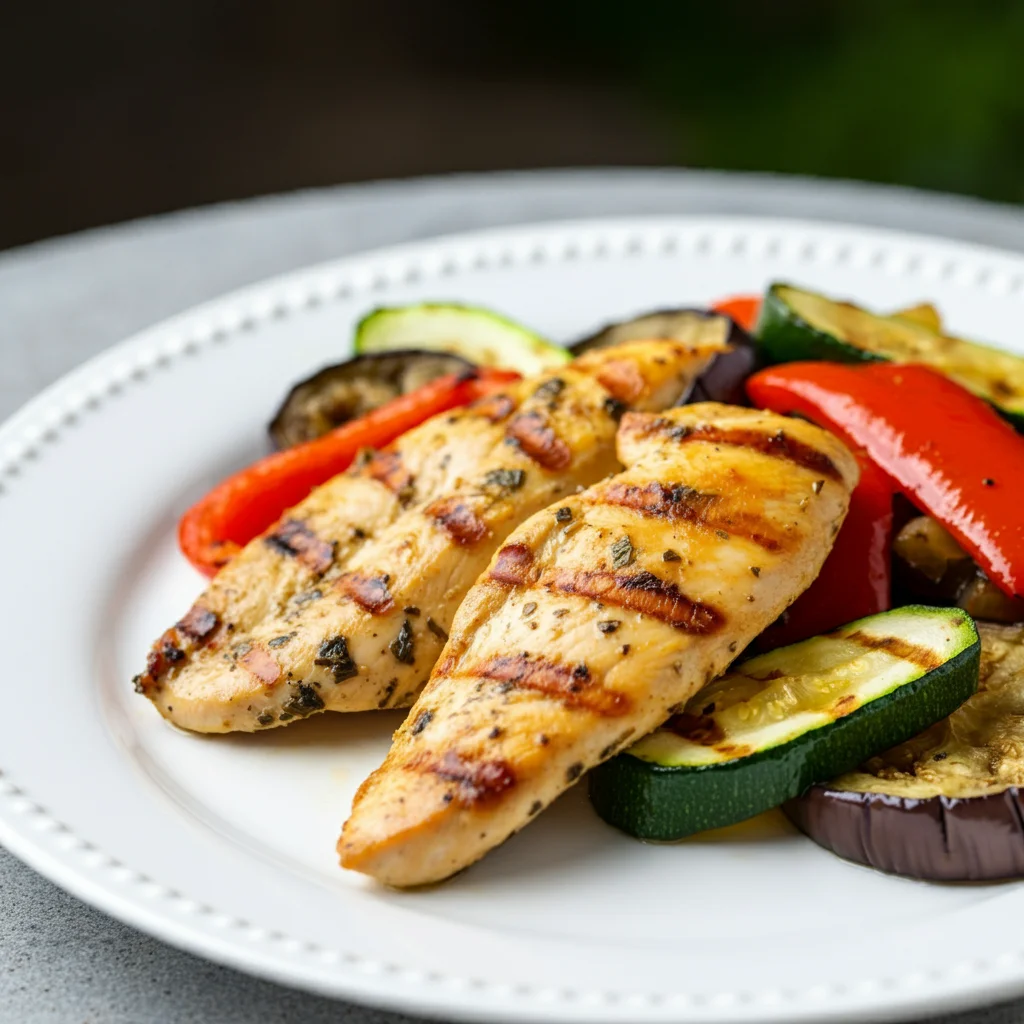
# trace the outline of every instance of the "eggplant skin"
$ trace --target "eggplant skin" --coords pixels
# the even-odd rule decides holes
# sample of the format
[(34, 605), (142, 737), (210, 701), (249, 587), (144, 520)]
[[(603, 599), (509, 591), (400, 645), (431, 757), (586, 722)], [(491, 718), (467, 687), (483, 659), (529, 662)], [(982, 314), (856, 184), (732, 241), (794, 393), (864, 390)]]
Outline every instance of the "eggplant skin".
[(830, 789), (826, 786), (815, 786), (801, 797), (784, 805), (783, 809), (793, 824), (818, 844), (845, 859), (893, 874), (931, 881), (995, 881), (1024, 876), (1024, 794), (1016, 787), (969, 799), (943, 796), (919, 799), (884, 794)]
[(727, 315), (700, 309), (669, 308), (651, 311), (628, 319), (611, 323), (571, 345), (569, 349), (575, 357), (587, 351), (631, 340), (647, 340), (658, 336), (685, 342), (698, 343), (713, 338), (731, 345), (730, 351), (719, 354), (693, 384), (689, 392), (681, 397), (677, 404), (682, 405), (710, 401), (746, 407), (745, 381), (759, 366), (759, 350), (750, 335)]

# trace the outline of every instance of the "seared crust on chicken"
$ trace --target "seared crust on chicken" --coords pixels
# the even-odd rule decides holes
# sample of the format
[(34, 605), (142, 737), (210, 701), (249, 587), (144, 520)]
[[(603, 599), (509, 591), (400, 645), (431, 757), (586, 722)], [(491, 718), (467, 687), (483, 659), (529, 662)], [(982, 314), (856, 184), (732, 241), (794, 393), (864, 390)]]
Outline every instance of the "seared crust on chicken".
[(629, 469), (531, 517), (508, 538), (457, 613), (449, 643), (382, 765), (360, 788), (338, 846), (342, 864), (397, 887), (437, 882), (470, 864), (523, 826), (589, 769), (656, 727), (717, 675), (815, 579), (845, 515), (858, 472), (854, 458), (836, 438), (814, 425), (768, 413), (707, 403), (656, 414), (627, 414), (618, 435), (619, 456)]
[(456, 607), (508, 533), (528, 515), (616, 470), (614, 436), (623, 408), (658, 409), (673, 403), (722, 346), (693, 347), (674, 342), (640, 341), (592, 353), (566, 367), (520, 383), (468, 407), (438, 416), (317, 490), (220, 573), (189, 613), (158, 640), (136, 685), (174, 724), (200, 732), (253, 731), (286, 723), (322, 710), (352, 711), (409, 705), (425, 682), (445, 642)]

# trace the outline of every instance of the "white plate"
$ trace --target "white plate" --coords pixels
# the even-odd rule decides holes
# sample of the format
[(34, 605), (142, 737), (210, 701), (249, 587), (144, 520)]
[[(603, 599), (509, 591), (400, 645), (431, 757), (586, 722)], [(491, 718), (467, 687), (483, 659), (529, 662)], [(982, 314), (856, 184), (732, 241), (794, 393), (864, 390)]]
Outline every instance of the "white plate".
[(557, 1021), (789, 1021), (907, 1015), (955, 1008), (1024, 991), (1024, 889), (1020, 885), (936, 886), (888, 877), (839, 861), (797, 834), (777, 816), (676, 845), (643, 846), (601, 824), (578, 788), (503, 848), (446, 885), (408, 895), (385, 891), (337, 868), (333, 846), (355, 787), (382, 756), (399, 717), (391, 713), (324, 717), (265, 735), (205, 739), (174, 731), (129, 686), (151, 640), (186, 607), (202, 583), (175, 550), (177, 515), (219, 477), (264, 451), (264, 423), (290, 383), (346, 353), (354, 320), (373, 305), (442, 297), (493, 305), (558, 339), (570, 339), (606, 321), (652, 307), (698, 304), (782, 278), (886, 308), (934, 297), (954, 330), (1022, 348), (1024, 259), (980, 248), (855, 228), (743, 219), (686, 219), (570, 224), (491, 232), (403, 247), (322, 266), (237, 293), (147, 331), (68, 376), (0, 428), (0, 536), (4, 541), (2, 621), (7, 715), (0, 723), (0, 840), (39, 871), (94, 905), (164, 940), (258, 975), (358, 1001), (449, 1017)]

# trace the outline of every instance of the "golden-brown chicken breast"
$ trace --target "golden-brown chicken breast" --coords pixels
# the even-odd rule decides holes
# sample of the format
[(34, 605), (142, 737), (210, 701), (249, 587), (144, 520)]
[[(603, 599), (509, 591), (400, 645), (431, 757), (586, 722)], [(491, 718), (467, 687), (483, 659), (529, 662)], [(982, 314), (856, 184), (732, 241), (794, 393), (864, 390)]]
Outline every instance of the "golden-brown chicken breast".
[(858, 468), (840, 441), (817, 426), (768, 413), (707, 403), (655, 415), (627, 414), (619, 431), (619, 456), (631, 468), (533, 516), (510, 535), (457, 613), (450, 638), (428, 684), (401, 727), (385, 762), (361, 787), (338, 845), (342, 864), (392, 885), (409, 886), (440, 880), (470, 864), (518, 830), (589, 769), (657, 726), (717, 675), (815, 579), (846, 513)]
[(436, 417), (356, 468), (319, 489), (225, 569), (187, 615), (157, 642), (138, 686), (167, 718), (183, 727), (201, 732), (250, 731), (280, 725), (322, 710), (350, 711), (409, 705), (425, 682), (445, 641), (456, 607), (506, 535), (528, 515), (616, 470), (614, 436), (622, 408), (659, 409), (674, 402), (722, 346), (693, 347), (669, 341), (640, 341), (602, 350), (463, 409)]

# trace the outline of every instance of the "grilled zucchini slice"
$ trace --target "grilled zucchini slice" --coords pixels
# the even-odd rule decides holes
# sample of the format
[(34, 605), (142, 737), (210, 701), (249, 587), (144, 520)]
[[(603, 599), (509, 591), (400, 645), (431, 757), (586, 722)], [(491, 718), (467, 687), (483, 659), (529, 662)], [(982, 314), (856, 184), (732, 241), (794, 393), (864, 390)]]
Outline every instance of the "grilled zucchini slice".
[(921, 315), (921, 308), (889, 316), (875, 314), (851, 303), (838, 301), (785, 284), (774, 283), (765, 295), (756, 335), (765, 360), (774, 363), (811, 359), (851, 362), (874, 360), (925, 364), (937, 369), (992, 404), (1019, 429), (1024, 429), (1024, 359), (993, 347), (951, 336), (929, 326), (929, 315)]
[(573, 356), (568, 350), (552, 343), (525, 327), (491, 310), (459, 304), (422, 303), (408, 306), (379, 308), (364, 316), (356, 327), (355, 352), (363, 354), (409, 350), (424, 350), (451, 353), (479, 366), (503, 367), (530, 376), (568, 363)]
[(798, 796), (814, 783), (833, 778), (883, 750), (908, 739), (949, 714), (976, 690), (980, 647), (974, 621), (960, 609), (909, 606), (858, 620), (830, 633), (752, 658), (710, 684), (660, 729), (590, 773), (590, 800), (606, 822), (642, 840), (671, 840), (736, 823)]

